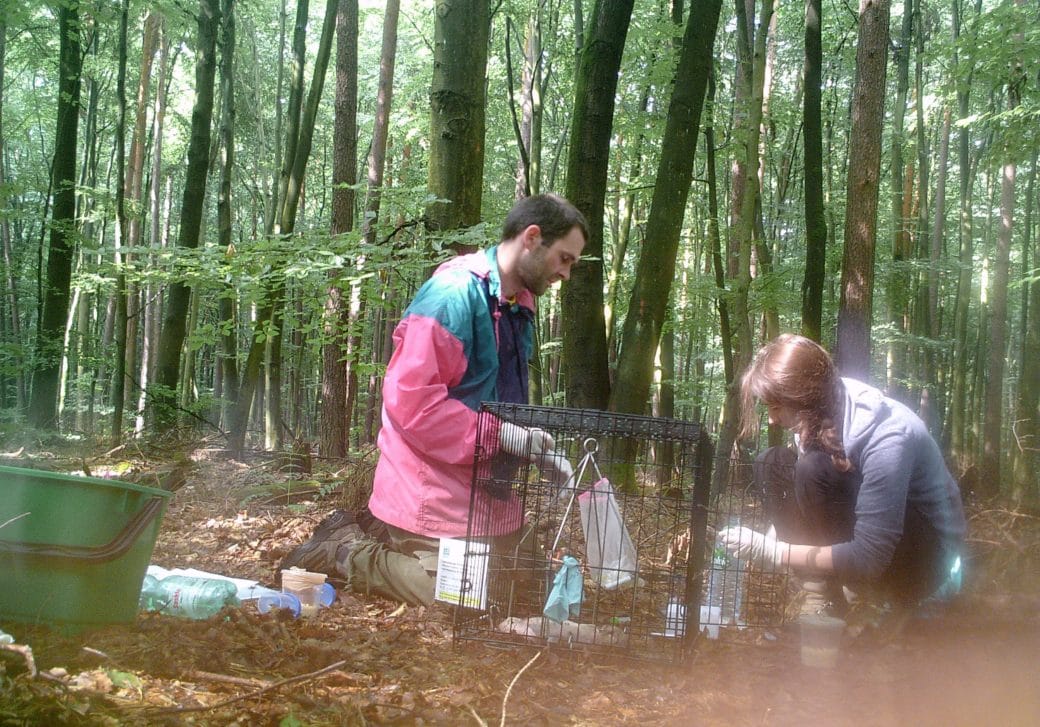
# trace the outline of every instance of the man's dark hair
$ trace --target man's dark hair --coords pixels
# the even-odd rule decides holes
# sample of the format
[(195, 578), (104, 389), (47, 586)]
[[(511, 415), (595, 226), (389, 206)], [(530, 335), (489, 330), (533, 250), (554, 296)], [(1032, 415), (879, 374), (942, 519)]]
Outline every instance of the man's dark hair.
[(584, 216), (574, 205), (559, 195), (549, 193), (530, 196), (517, 201), (508, 214), (503, 225), (501, 240), (508, 240), (514, 238), (530, 225), (538, 225), (541, 229), (543, 245), (550, 246), (558, 239), (564, 237), (575, 227), (579, 227), (587, 243), (589, 238), (588, 226)]

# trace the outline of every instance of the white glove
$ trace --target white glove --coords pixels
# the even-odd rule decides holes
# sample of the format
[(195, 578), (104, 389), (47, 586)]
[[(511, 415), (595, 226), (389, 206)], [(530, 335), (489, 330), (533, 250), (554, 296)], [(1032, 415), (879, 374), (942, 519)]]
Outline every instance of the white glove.
[(540, 458), (546, 453), (552, 452), (556, 446), (552, 437), (542, 429), (536, 428), (527, 428), (508, 422), (502, 422), (499, 433), (499, 444), (502, 451), (537, 464)]
[(570, 462), (564, 454), (549, 450), (536, 460), (536, 464), (543, 477), (551, 481), (559, 488), (564, 489), (574, 487), (574, 471)]
[(779, 540), (771, 533), (764, 534), (745, 527), (728, 527), (718, 532), (718, 539), (727, 549), (730, 553), (739, 558), (754, 561), (758, 566), (767, 565), (774, 567), (780, 567), (784, 565), (785, 555), (790, 551), (790, 544)]

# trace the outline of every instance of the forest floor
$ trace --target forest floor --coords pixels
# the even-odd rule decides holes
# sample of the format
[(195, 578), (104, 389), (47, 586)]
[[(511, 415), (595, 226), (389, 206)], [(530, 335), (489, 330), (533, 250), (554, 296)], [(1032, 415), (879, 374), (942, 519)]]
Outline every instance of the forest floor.
[[(470, 642), (453, 645), (451, 607), (415, 608), (343, 592), (314, 618), (296, 620), (258, 613), (251, 602), (206, 621), (190, 621), (154, 614), (140, 614), (135, 622), (68, 635), (39, 626), (0, 622), (18, 641), (0, 653), (0, 725), (352, 725), (359, 724), (530, 725), (1040, 725), (1040, 520), (1034, 515), (992, 507), (971, 509), (972, 579), (959, 606), (941, 618), (913, 622), (898, 634), (872, 628), (847, 641), (834, 669), (815, 669), (800, 664), (798, 629), (789, 625), (750, 639), (698, 640), (690, 658), (680, 665), (611, 660), (558, 649), (544, 650)], [(167, 507), (152, 562), (168, 568), (194, 568), (273, 584), (277, 564), (331, 509), (358, 499), (336, 484), (352, 478), (348, 470), (305, 476), (289, 485), (273, 459), (237, 462), (196, 451), (183, 485)], [(3, 464), (51, 468), (42, 455), (22, 455)], [(38, 675), (31, 676), (24, 647), (31, 649)], [(96, 476), (105, 465), (95, 460), (90, 469)]]

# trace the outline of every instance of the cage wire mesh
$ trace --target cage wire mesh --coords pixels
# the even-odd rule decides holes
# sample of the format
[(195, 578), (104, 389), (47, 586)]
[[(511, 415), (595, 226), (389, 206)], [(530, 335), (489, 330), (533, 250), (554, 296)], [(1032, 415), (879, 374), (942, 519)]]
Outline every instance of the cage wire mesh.
[[(749, 489), (736, 481), (743, 470), (731, 467), (730, 482), (719, 496), (711, 498), (711, 444), (702, 427), (692, 422), (595, 411), (484, 403), (478, 422), (478, 442), (490, 442), (501, 421), (543, 429), (554, 438), (556, 451), (573, 466), (573, 477), (561, 485), (525, 459), (498, 454), (492, 458), (478, 445), (467, 537), (462, 547), (454, 630), (455, 641), (474, 640), (541, 647), (545, 644), (672, 663), (684, 659), (701, 628), (716, 636), (728, 614), (732, 631), (776, 622), (776, 583), (765, 589), (751, 586), (765, 575), (715, 549), (715, 530), (737, 520), (753, 527), (762, 511)], [(510, 538), (487, 538), (487, 534), (502, 531), (501, 520), (511, 507), (519, 528)], [(719, 596), (719, 610), (711, 610), (707, 599)], [(574, 604), (576, 577), (580, 604)], [(567, 608), (560, 611), (561, 593)]]

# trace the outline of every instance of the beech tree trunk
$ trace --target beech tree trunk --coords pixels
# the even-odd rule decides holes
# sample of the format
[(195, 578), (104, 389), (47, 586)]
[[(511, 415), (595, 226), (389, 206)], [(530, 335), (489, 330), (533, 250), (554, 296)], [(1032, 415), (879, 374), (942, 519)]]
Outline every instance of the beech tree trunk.
[[(354, 186), (357, 181), (357, 134), (358, 0), (340, 0), (337, 21), (336, 85), (334, 126), (332, 216), (331, 232), (333, 236), (349, 232), (354, 226)], [(322, 348), (322, 392), (319, 435), (322, 456), (341, 459), (348, 452), (350, 415), (348, 405), (348, 379), (347, 342), (350, 336), (349, 309), (340, 280), (340, 270), (330, 272), (324, 311), (324, 327), (327, 341)]]
[[(117, 184), (115, 202), (116, 212), (114, 245), (115, 249), (115, 261), (117, 273), (115, 299), (115, 365), (113, 375), (111, 400), (113, 408), (111, 437), (114, 443), (121, 441), (125, 398), (127, 359), (128, 292), (124, 265), (126, 261), (124, 249), (126, 243), (127, 225), (125, 184)], [(118, 44), (116, 147), (116, 178), (123, 181), (125, 174), (126, 79), (128, 20), (129, 0), (121, 0)]]
[[(13, 265), (11, 230), (7, 217), (0, 218), (0, 245), (2, 249), (5, 277), (5, 296), (7, 300), (7, 311), (12, 358), (15, 366), (15, 403), (19, 411), (25, 411), (28, 402), (22, 350), (24, 345), (22, 334), (18, 298)], [(0, 186), (6, 185), (5, 154), (5, 147), (3, 123), (3, 109), (6, 48), (6, 25), (4, 16), (0, 16)]]
[[(196, 46), (196, 96), (193, 110), (177, 245), (184, 248), (195, 249), (198, 245), (204, 211), (216, 70), (216, 42), (220, 21), (219, 0), (200, 0), (198, 19), (198, 38)], [(175, 281), (169, 288), (159, 343), (152, 405), (155, 416), (154, 421), (160, 429), (173, 423), (179, 374), (179, 366), (186, 330), (191, 294), (190, 286), (181, 281)]]
[[(972, 188), (975, 174), (971, 150), (971, 138), (969, 126), (965, 124), (958, 131), (958, 156), (959, 178), (958, 274), (954, 313), (954, 358), (951, 375), (952, 393), (949, 404), (944, 440), (949, 443), (951, 457), (957, 465), (958, 476), (974, 463), (968, 433), (971, 420), (968, 404), (969, 379), (968, 362), (972, 349), (968, 339), (968, 327), (974, 260), (974, 230), (972, 205)], [(966, 64), (968, 77), (965, 83), (957, 85), (958, 118), (966, 122), (970, 114), (970, 100), (974, 63), (974, 37), (977, 31), (977, 23), (973, 23), (970, 41), (963, 46), (970, 49)], [(958, 66), (962, 23), (961, 0), (953, 0), (954, 65)], [(981, 10), (981, 0), (976, 0), (974, 18), (978, 20)]]
[(579, 408), (606, 409), (611, 399), (604, 311), (603, 230), (606, 187), (618, 73), (634, 4), (633, 0), (596, 0), (587, 39), (582, 49), (575, 85), (575, 103), (570, 132), (570, 147), (567, 167), (566, 196), (587, 218), (589, 239), (583, 253), (584, 260), (573, 268), (571, 278), (561, 289), (561, 308), (566, 400), (569, 406)]
[[(234, 147), (235, 104), (234, 87), (234, 54), (236, 34), (235, 19), (235, 0), (223, 0), (222, 52), (220, 65), (222, 108), (219, 130), (220, 142), (220, 178), (217, 197), (217, 229), (219, 245), (228, 257), (235, 255), (232, 233), (232, 176), (235, 162)], [(238, 344), (236, 312), (236, 290), (228, 280), (218, 302), (218, 316), (221, 323), (218, 357), (220, 391), (214, 393), (220, 400), (221, 420), (226, 420), (228, 412), (236, 403), (240, 384), (238, 365)]]
[[(483, 184), (485, 129), (485, 92), (489, 29), (489, 0), (441, 0), (437, 3), (434, 30), (434, 59), (431, 102), (429, 169), (428, 190), (437, 199), (429, 205), (426, 212), (428, 228), (436, 232), (445, 232), (477, 224), (480, 220)], [(472, 252), (471, 246), (456, 246), (457, 252)]]
[(708, 0), (694, 10), (687, 24), (674, 81), (643, 249), (636, 266), (635, 279), (623, 330), (616, 382), (611, 399), (611, 411), (640, 414), (646, 409), (657, 351), (673, 284), (679, 239), (691, 182), (696, 143), (713, 57), (715, 35), (721, 8), (721, 0)]
[(909, 86), (909, 61), (913, 30), (913, 0), (907, 0), (904, 6), (899, 35), (893, 40), (896, 83), (896, 95), (893, 102), (890, 150), (891, 162), (891, 189), (890, 210), (892, 222), (891, 268), (885, 284), (888, 317), (893, 333), (888, 345), (888, 364), (886, 372), (886, 388), (889, 394), (908, 404), (905, 382), (909, 373), (907, 359), (907, 335), (910, 329), (910, 308), (912, 277), (909, 272), (913, 256), (913, 232), (909, 212), (912, 194), (912, 180), (904, 179), (907, 165), (904, 160), (905, 124)]
[(39, 428), (58, 428), (58, 398), (63, 339), (69, 308), (71, 275), (75, 243), (75, 195), (78, 125), (82, 61), (80, 45), (79, 4), (77, 0), (60, 4), (58, 14), (60, 42), (57, 119), (52, 174), (53, 201), (45, 287), (42, 297), (42, 310), (35, 349), (36, 361), (29, 413), (30, 422)]
[(881, 146), (889, 38), (890, 0), (860, 0), (856, 77), (854, 88), (846, 199), (856, 201), (849, 205), (846, 214), (836, 357), (836, 363), (843, 374), (862, 379), (869, 378), (871, 358), (871, 331), (874, 271), (880, 172)]
[(804, 206), (806, 222), (806, 259), (802, 290), (801, 328), (802, 334), (818, 342), (822, 340), (823, 295), (825, 279), (827, 239), (828, 232), (825, 214), (822, 138), (822, 0), (805, 0), (805, 43), (803, 107), (804, 173)]

